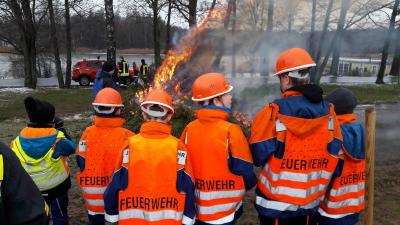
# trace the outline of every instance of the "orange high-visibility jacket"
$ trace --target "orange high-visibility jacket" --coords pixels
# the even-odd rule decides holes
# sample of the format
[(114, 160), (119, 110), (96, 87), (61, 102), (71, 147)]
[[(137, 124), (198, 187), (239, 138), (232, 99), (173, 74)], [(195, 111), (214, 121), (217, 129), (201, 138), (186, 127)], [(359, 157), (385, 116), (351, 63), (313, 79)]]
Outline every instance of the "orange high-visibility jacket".
[(119, 154), (121, 154), (123, 143), (130, 137), (134, 135), (134, 133), (122, 127), (125, 122), (125, 120), (121, 118), (109, 118), (95, 117), (94, 124), (86, 129), (81, 138), (77, 147), (76, 152), (77, 162), (80, 168), (80, 171), (77, 175), (77, 182), (81, 189), (89, 215), (100, 214), (104, 214), (104, 204), (103, 195), (105, 190), (111, 179), (116, 161)]
[(239, 126), (226, 121), (229, 116), (228, 113), (218, 109), (201, 109), (196, 113), (197, 119), (187, 126), (182, 134), (181, 138), (187, 146), (190, 158), (192, 163), (195, 182), (196, 216), (200, 221), (218, 221), (226, 223), (232, 221), (234, 213), (241, 207), (246, 188), (250, 189), (256, 182), (256, 178), (253, 172), (252, 158), (247, 141)]
[(283, 98), (276, 101), (263, 109), (253, 121), (252, 134), (250, 140), (253, 157), (257, 165), (263, 167), (258, 179), (256, 203), (256, 208), (259, 213), (265, 216), (275, 218), (309, 215), (317, 210), (320, 201), (323, 197), (333, 174), (337, 169), (338, 159), (337, 155), (340, 148), (342, 138), (339, 125), (332, 105), (325, 101), (315, 103), (311, 102), (298, 91), (288, 91), (283, 94)]
[(353, 114), (346, 114), (338, 116), (338, 118), (340, 123), (344, 141), (341, 154), (339, 155), (343, 162), (343, 167), (341, 175), (337, 177), (335, 177), (331, 188), (326, 194), (325, 198), (321, 203), (319, 212), (323, 216), (334, 218), (341, 218), (353, 213), (358, 213), (364, 209), (365, 205), (364, 194), (365, 196), (365, 167), (364, 144), (364, 131), (361, 124), (355, 122), (357, 117)]
[(187, 224), (191, 222), (194, 216), (194, 184), (190, 174), (192, 174), (190, 162), (187, 158), (187, 153), (186, 148), (180, 140), (170, 135), (171, 128), (169, 125), (157, 122), (147, 122), (141, 125), (140, 133), (130, 138), (126, 145), (122, 155), (118, 161), (119, 166), (113, 176), (112, 182), (107, 189), (104, 196), (106, 205), (106, 220), (113, 222), (118, 221), (118, 225), (180, 225), (183, 223)]

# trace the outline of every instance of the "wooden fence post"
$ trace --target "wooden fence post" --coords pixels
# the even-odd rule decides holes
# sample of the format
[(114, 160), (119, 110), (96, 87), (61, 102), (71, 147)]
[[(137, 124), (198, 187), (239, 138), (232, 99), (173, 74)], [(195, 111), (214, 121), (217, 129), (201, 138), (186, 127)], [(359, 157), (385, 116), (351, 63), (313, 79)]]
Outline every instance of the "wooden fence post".
[(375, 138), (376, 116), (376, 112), (374, 107), (370, 107), (366, 109), (365, 114), (366, 141), (366, 150), (365, 148), (366, 161), (366, 207), (364, 225), (373, 225), (374, 221), (373, 222), (374, 199), (374, 186), (375, 164)]

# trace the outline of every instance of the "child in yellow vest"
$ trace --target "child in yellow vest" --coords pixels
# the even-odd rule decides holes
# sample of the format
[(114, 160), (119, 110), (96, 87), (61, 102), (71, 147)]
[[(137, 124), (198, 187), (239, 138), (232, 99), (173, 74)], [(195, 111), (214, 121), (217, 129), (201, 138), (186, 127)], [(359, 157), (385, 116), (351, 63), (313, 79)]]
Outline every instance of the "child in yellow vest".
[(46, 201), (50, 206), (51, 214), (54, 225), (68, 225), (68, 197), (67, 192), (71, 186), (70, 175), (70, 171), (65, 158), (74, 153), (75, 145), (73, 141), (68, 139), (65, 133), (55, 128), (55, 109), (53, 105), (45, 101), (39, 100), (32, 97), (27, 97), (24, 101), (25, 106), (29, 119), (29, 123), (11, 143), (11, 148), (20, 160), (22, 165), (34, 181), (38, 187)]

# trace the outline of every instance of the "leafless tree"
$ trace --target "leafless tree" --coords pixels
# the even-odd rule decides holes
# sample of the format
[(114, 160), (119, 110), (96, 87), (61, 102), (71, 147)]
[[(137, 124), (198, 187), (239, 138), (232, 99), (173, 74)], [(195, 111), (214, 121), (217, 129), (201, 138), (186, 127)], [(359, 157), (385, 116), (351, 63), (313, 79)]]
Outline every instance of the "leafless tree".
[[(35, 11), (36, 4), (36, 0), (0, 0), (0, 6), (3, 14), (9, 18), (12, 24), (16, 24), (18, 28), (18, 33), (16, 34), (20, 39), (20, 48), (22, 51), (24, 58), (24, 69), (25, 77), (24, 86), (31, 88), (36, 88), (37, 81), (36, 64), (36, 49), (37, 27)], [(18, 45), (17, 42), (14, 42), (15, 45)]]
[(315, 43), (314, 45), (315, 39), (315, 32), (316, 14), (317, 0), (312, 0), (312, 7), (311, 24), (310, 34), (309, 43), (309, 49), (310, 53), (314, 58), (315, 54)]
[(116, 49), (115, 32), (114, 17), (113, 0), (104, 0), (105, 11), (106, 25), (107, 55), (107, 61), (108, 61), (115, 65), (116, 63)]
[(399, 76), (400, 74), (400, 25), (399, 25), (396, 30), (396, 36), (394, 40), (395, 40), (395, 51), (394, 56), (391, 67), (390, 74), (394, 76)]
[(71, 31), (70, 12), (70, 7), (69, 0), (64, 0), (65, 16), (65, 27), (66, 41), (65, 45), (66, 49), (66, 65), (65, 82), (65, 86), (69, 88), (71, 84), (71, 76), (72, 56), (72, 40)]
[(351, 5), (351, 0), (342, 0), (341, 3), (341, 7), (339, 20), (337, 24), (337, 28), (335, 36), (332, 45), (334, 46), (333, 49), (332, 64), (330, 70), (330, 74), (337, 76), (338, 74), (339, 59), (341, 51), (342, 42), (342, 38), (344, 31), (344, 27), (346, 19), (346, 15)]
[(386, 67), (387, 60), (389, 51), (390, 42), (392, 35), (394, 31), (395, 21), (397, 14), (398, 16), (399, 4), (400, 0), (395, 0), (393, 7), (391, 16), (389, 24), (389, 28), (386, 40), (385, 39), (384, 45), (382, 50), (382, 54), (380, 66), (377, 77), (376, 82), (378, 84), (382, 84), (384, 83), (383, 79)]
[(50, 21), (50, 34), (53, 50), (54, 57), (56, 70), (56, 75), (58, 79), (58, 83), (60, 88), (64, 88), (64, 81), (61, 66), (60, 54), (59, 49), (57, 34), (55, 18), (54, 13), (53, 0), (48, 0), (49, 19)]
[(274, 0), (268, 0), (268, 4), (267, 19), (267, 32), (271, 32), (273, 29), (273, 24), (274, 8)]

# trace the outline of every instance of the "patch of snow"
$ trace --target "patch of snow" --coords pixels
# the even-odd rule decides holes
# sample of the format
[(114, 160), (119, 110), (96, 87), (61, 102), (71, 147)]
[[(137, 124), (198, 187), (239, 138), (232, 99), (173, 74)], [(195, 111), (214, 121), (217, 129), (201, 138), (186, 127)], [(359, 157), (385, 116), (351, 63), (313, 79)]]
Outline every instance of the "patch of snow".
[(0, 88), (0, 93), (9, 92), (16, 93), (20, 94), (29, 93), (36, 91), (36, 90), (24, 87), (20, 88)]

